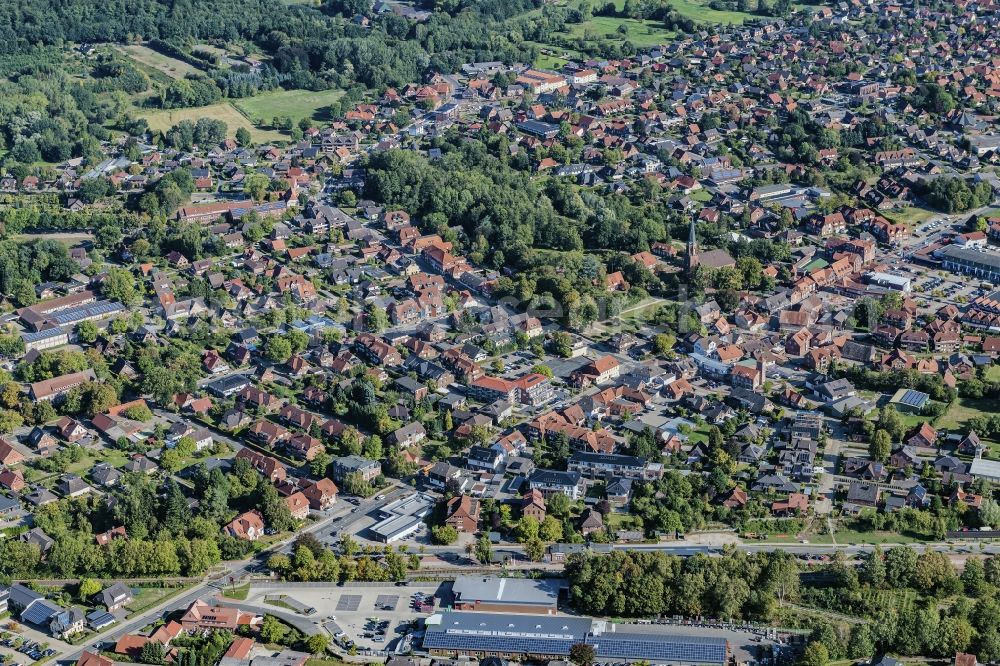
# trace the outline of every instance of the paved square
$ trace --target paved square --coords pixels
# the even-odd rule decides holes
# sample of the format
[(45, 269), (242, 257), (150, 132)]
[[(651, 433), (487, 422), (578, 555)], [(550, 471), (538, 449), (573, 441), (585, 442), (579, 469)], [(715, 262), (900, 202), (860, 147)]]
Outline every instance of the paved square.
[(358, 610), (362, 597), (359, 595), (343, 594), (338, 600), (336, 608), (337, 611), (348, 611), (353, 612)]

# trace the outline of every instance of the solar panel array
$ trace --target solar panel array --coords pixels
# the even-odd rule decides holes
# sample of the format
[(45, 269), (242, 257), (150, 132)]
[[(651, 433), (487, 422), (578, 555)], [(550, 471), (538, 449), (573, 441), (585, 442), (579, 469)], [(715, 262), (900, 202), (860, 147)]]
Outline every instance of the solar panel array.
[(917, 407), (921, 406), (925, 401), (925, 394), (919, 391), (912, 389), (907, 389), (905, 393), (901, 397), (899, 401), (900, 403), (908, 406)]
[(56, 328), (47, 329), (36, 332), (26, 332), (22, 334), (22, 339), (27, 343), (43, 340), (59, 336), (66, 333), (60, 328), (56, 327)]
[(110, 314), (124, 310), (124, 306), (120, 303), (112, 301), (100, 301), (93, 304), (51, 313), (48, 317), (60, 325), (64, 325), (74, 323), (92, 317), (97, 317)]
[(357, 611), (359, 607), (362, 598), (361, 595), (356, 595), (344, 594), (339, 599), (336, 608), (337, 611)]
[(438, 649), (464, 651), (506, 653), (536, 655), (568, 655), (571, 647), (579, 641), (562, 639), (528, 638), (521, 635), (500, 636), (496, 635), (474, 635), (443, 632), (426, 632), (423, 643), (424, 649)]
[(641, 659), (652, 661), (668, 661), (674, 663), (705, 664), (724, 664), (728, 658), (725, 639), (686, 637), (674, 637), (666, 635), (656, 635), (618, 634), (612, 633), (589, 638), (587, 642), (595, 646), (596, 655), (606, 658)]
[(566, 656), (573, 645), (584, 642), (593, 646), (598, 657), (609, 660), (643, 660), (655, 663), (721, 665), (728, 660), (728, 643), (723, 637), (682, 635), (661, 632), (627, 631), (605, 631), (603, 622), (594, 623), (582, 618), (540, 618), (478, 613), (445, 613), (440, 624), (429, 624), (423, 642), (424, 649), (472, 653), (524, 655), (528, 657)]
[(21, 620), (25, 623), (38, 625), (47, 624), (52, 616), (59, 612), (60, 608), (50, 604), (49, 602), (42, 600), (34, 603), (24, 610), (21, 616)]
[(376, 609), (383, 610), (395, 610), (397, 604), (399, 600), (399, 595), (386, 595), (382, 594), (377, 596), (374, 605)]

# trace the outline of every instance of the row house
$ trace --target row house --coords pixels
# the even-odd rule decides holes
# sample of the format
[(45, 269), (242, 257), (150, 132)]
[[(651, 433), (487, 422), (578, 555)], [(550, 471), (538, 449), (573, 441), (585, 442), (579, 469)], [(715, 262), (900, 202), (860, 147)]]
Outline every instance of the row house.
[(353, 347), (354, 351), (367, 361), (377, 365), (396, 366), (401, 365), (403, 361), (401, 354), (391, 345), (384, 340), (371, 334), (365, 333), (360, 335), (355, 339)]

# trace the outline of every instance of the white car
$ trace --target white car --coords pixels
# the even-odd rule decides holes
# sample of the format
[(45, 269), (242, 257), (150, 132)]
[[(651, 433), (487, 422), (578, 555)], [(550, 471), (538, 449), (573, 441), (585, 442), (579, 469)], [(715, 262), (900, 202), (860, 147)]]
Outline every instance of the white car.
[(385, 499), (385, 495), (384, 494), (380, 494), (375, 497), (375, 500), (381, 500)]

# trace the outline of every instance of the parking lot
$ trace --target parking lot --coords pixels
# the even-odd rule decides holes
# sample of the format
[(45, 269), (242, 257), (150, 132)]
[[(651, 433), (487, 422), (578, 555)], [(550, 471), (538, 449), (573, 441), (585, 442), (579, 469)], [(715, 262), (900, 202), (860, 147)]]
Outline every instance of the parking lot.
[(26, 664), (57, 654), (55, 649), (46, 647), (41, 644), (29, 639), (23, 639), (14, 636), (0, 640), (0, 645), (3, 649), (0, 653), (0, 664), (7, 666), (16, 666), (20, 664)]
[[(391, 584), (371, 586), (342, 586), (331, 583), (319, 583), (303, 585), (271, 584), (251, 586), (245, 604), (259, 607), (261, 613), (275, 610), (264, 600), (267, 595), (283, 594), (299, 603), (316, 609), (316, 613), (307, 619), (322, 625), (336, 638), (339, 632), (344, 632), (343, 640), (336, 641), (345, 649), (350, 647), (350, 641), (359, 651), (368, 650), (384, 651), (393, 649), (397, 641), (411, 625), (413, 621), (431, 614), (418, 609), (416, 601), (439, 594), (440, 583), (413, 583), (403, 586)], [(433, 610), (439, 608), (439, 603), (434, 603)]]

